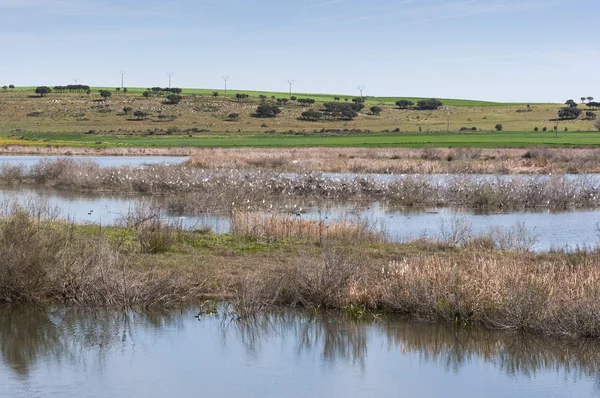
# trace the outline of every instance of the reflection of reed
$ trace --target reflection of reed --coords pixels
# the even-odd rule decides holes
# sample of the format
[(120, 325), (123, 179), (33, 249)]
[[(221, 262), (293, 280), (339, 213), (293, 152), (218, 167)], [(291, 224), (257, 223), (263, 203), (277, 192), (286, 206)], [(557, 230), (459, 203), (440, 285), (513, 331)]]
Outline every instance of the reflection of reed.
[[(402, 354), (416, 354), (424, 361), (441, 365), (448, 371), (457, 372), (475, 359), (491, 365), (506, 375), (532, 377), (543, 371), (563, 372), (574, 377), (600, 375), (600, 342), (593, 340), (568, 340), (552, 339), (529, 334), (486, 330), (465, 329), (443, 324), (424, 324), (395, 321), (372, 323), (352, 322), (343, 317), (328, 314), (320, 316), (297, 314), (288, 314), (276, 318), (259, 316), (235, 322), (235, 334), (253, 356), (260, 352), (262, 345), (279, 338), (283, 341), (292, 337), (297, 345), (297, 355), (318, 351), (325, 362), (332, 364), (336, 362), (350, 362), (364, 369), (368, 348), (369, 337), (379, 334), (384, 336), (390, 351), (397, 350)], [(232, 326), (228, 324), (223, 332), (224, 337)]]
[(102, 310), (64, 309), (53, 309), (34, 306), (2, 306), (0, 310), (0, 350), (1, 360), (22, 377), (27, 377), (31, 368), (39, 359), (50, 359), (57, 363), (64, 361), (78, 363), (85, 360), (83, 351), (92, 350), (98, 361), (100, 372), (111, 349), (135, 345), (135, 331), (142, 327), (159, 333), (167, 327), (173, 328), (180, 319), (176, 313), (146, 312)]
[[(384, 338), (391, 355), (418, 355), (424, 362), (437, 364), (454, 373), (476, 360), (486, 364), (509, 376), (532, 377), (542, 372), (560, 373), (576, 379), (600, 374), (600, 342), (593, 340), (560, 340), (519, 333), (459, 328), (447, 325), (410, 323), (394, 320), (371, 323), (350, 321), (345, 317), (329, 313), (316, 315), (289, 312), (245, 318), (241, 321), (224, 320), (219, 324), (223, 343), (230, 339), (242, 342), (248, 356), (255, 357), (275, 341), (281, 341), (281, 346), (299, 357), (318, 353), (325, 364), (332, 366), (341, 363), (348, 363), (365, 370), (370, 341), (380, 336)], [(40, 360), (45, 360), (55, 365), (64, 362), (86, 365), (85, 361), (95, 361), (99, 372), (103, 372), (107, 358), (113, 352), (135, 346), (138, 333), (154, 333), (158, 335), (175, 328), (185, 332), (186, 322), (195, 322), (192, 313), (186, 310), (179, 312), (146, 312), (102, 310), (93, 311), (78, 309), (48, 309), (26, 306), (0, 307), (0, 359), (20, 377), (27, 378), (32, 367)]]

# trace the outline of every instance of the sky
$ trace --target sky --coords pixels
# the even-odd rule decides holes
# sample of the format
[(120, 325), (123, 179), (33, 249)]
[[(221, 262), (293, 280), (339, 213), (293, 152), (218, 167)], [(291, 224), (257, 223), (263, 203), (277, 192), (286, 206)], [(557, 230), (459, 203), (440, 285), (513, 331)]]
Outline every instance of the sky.
[(289, 90), (288, 80), (292, 79), (294, 92), (359, 95), (358, 86), (365, 86), (365, 95), (479, 99), (496, 101), (557, 102), (591, 96), (600, 98), (600, 42), (596, 30), (600, 9), (598, 0), (174, 0), (0, 0), (0, 85), (64, 85), (78, 82), (94, 86), (120, 86), (121, 70), (125, 70), (125, 87), (168, 86), (168, 72), (173, 72), (172, 86), (222, 89), (224, 76), (229, 76), (228, 86), (232, 89), (282, 91)]

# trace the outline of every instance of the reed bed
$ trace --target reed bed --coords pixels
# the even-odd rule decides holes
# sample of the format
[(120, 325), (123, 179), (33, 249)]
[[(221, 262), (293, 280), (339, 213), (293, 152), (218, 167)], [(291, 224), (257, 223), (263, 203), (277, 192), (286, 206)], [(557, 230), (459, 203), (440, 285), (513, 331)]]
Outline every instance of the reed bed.
[(300, 238), (321, 243), (327, 239), (346, 241), (376, 242), (385, 240), (385, 233), (375, 225), (367, 220), (344, 220), (331, 222), (325, 219), (319, 220), (302, 219), (301, 214), (289, 214), (273, 212), (266, 213), (262, 212), (250, 212), (237, 210), (231, 213), (231, 233), (235, 234), (260, 238), (270, 238), (281, 239), (291, 237)]
[(70, 159), (42, 160), (31, 168), (8, 166), (0, 169), (0, 182), (7, 184), (36, 184), (64, 190), (125, 192), (172, 196), (170, 206), (175, 209), (216, 210), (226, 211), (237, 208), (265, 209), (275, 201), (292, 199), (340, 201), (382, 201), (399, 206), (450, 206), (481, 209), (512, 210), (544, 208), (562, 210), (572, 208), (594, 208), (600, 206), (600, 183), (593, 177), (568, 177), (564, 175), (500, 177), (460, 175), (448, 176), (444, 179), (425, 175), (392, 176), (378, 179), (366, 176), (331, 177), (313, 173), (295, 174), (268, 172), (242, 172), (234, 170), (226, 172), (211, 172), (183, 165), (139, 167), (101, 168), (93, 162), (81, 162)]

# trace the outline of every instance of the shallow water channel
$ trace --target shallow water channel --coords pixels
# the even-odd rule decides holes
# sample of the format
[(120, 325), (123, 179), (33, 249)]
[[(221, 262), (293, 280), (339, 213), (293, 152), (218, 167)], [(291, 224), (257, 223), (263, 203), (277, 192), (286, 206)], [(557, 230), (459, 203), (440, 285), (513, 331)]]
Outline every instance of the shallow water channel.
[(393, 318), (372, 322), (357, 322), (337, 314), (312, 315), (289, 313), (236, 322), (219, 316), (207, 316), (196, 319), (194, 309), (164, 312), (124, 311), (9, 306), (0, 308), (0, 396), (4, 398), (32, 397), (199, 397), (441, 397), (583, 397), (600, 396), (600, 342), (589, 340), (565, 341), (515, 333), (461, 328), (445, 325), (412, 323)]
[[(469, 211), (446, 208), (391, 208), (379, 203), (364, 204), (360, 206), (336, 203), (316, 206), (310, 203), (299, 203), (303, 210), (299, 217), (310, 219), (323, 219), (328, 221), (368, 219), (378, 229), (382, 229), (393, 241), (409, 241), (420, 237), (441, 238), (443, 224), (448, 226), (458, 219), (464, 220), (471, 228), (473, 236), (482, 233), (492, 228), (509, 229), (520, 222), (535, 240), (532, 249), (539, 251), (568, 248), (572, 249), (579, 246), (594, 246), (599, 239), (598, 226), (600, 219), (600, 210), (583, 210), (560, 212), (541, 211), (533, 212), (490, 213)], [(162, 199), (133, 195), (69, 192), (52, 190), (40, 187), (28, 187), (0, 186), (0, 200), (15, 199), (21, 203), (31, 202), (40, 203), (44, 201), (60, 210), (60, 216), (79, 223), (114, 224), (143, 202), (151, 201), (160, 207)], [(207, 228), (219, 233), (227, 233), (230, 227), (228, 214), (219, 213), (204, 214), (164, 215), (170, 221), (180, 223), (185, 229)], [(93, 161), (104, 167), (137, 166), (152, 164), (173, 164), (185, 161), (184, 157), (86, 157), (74, 156), (69, 159)], [(0, 156), (0, 163), (34, 165), (42, 159), (56, 159), (61, 157), (47, 156)], [(353, 174), (327, 174), (331, 178), (354, 178)], [(386, 180), (394, 177), (389, 175), (370, 175), (369, 178)], [(439, 175), (431, 177), (442, 182), (450, 176)], [(599, 175), (589, 175), (590, 178), (600, 179)]]
[[(376, 230), (383, 230), (393, 241), (402, 242), (413, 240), (420, 237), (437, 238), (442, 237), (442, 224), (449, 226), (458, 219), (466, 221), (470, 226), (474, 235), (486, 232), (494, 226), (506, 231), (520, 222), (524, 225), (529, 235), (536, 239), (531, 249), (539, 251), (568, 248), (573, 249), (578, 246), (594, 246), (598, 240), (598, 224), (600, 220), (600, 210), (557, 212), (543, 211), (537, 212), (485, 213), (447, 208), (428, 208), (420, 209), (390, 208), (378, 203), (373, 203), (369, 205), (357, 207), (351, 204), (344, 204), (329, 206), (318, 211), (310, 207), (298, 217), (308, 219), (320, 219), (332, 222), (339, 220), (357, 220), (366, 219), (373, 223)], [(161, 199), (134, 195), (110, 194), (86, 194), (27, 187), (22, 188), (8, 187), (0, 187), (0, 200), (16, 200), (20, 203), (45, 203), (58, 209), (62, 218), (68, 218), (78, 223), (94, 223), (104, 225), (115, 224), (142, 203), (153, 201), (156, 205), (161, 206)], [(229, 215), (221, 213), (208, 213), (199, 215), (164, 215), (168, 221), (180, 224), (187, 229), (209, 228), (216, 233), (228, 233), (230, 226)]]

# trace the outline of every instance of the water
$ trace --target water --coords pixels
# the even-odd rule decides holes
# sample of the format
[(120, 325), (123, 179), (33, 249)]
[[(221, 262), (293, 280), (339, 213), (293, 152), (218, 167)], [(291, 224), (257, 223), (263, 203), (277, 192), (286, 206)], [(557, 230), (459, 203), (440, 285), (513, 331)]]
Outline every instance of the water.
[(0, 164), (19, 165), (24, 165), (29, 168), (42, 160), (49, 160), (68, 159), (87, 162), (88, 161), (97, 163), (100, 167), (119, 167), (126, 166), (137, 167), (152, 164), (178, 164), (188, 159), (185, 157), (165, 157), (155, 156), (151, 157), (135, 156), (48, 156), (26, 155), (9, 155), (7, 156), (0, 156)]
[[(486, 232), (493, 227), (498, 227), (506, 231), (520, 221), (535, 240), (532, 250), (543, 251), (568, 247), (572, 249), (578, 246), (594, 246), (599, 239), (598, 224), (600, 220), (600, 210), (557, 212), (544, 211), (538, 212), (485, 213), (445, 208), (411, 209), (401, 208), (390, 208), (377, 203), (366, 206), (356, 207), (349, 204), (336, 204), (323, 209), (320, 213), (310, 207), (300, 217), (308, 219), (326, 219), (327, 223), (339, 220), (355, 220), (366, 219), (375, 224), (377, 229), (383, 229), (394, 241), (403, 242), (423, 237), (440, 239), (442, 222), (449, 226), (455, 219), (463, 219), (470, 225), (474, 235)], [(92, 223), (104, 225), (113, 225), (142, 203), (154, 203), (159, 206), (164, 199), (159, 197), (147, 197), (139, 195), (105, 194), (86, 194), (51, 190), (44, 188), (27, 187), (23, 188), (3, 187), (0, 191), (0, 203), (4, 200), (15, 200), (22, 204), (46, 202), (60, 210), (60, 217), (71, 219), (78, 223)], [(197, 215), (191, 214), (184, 215), (166, 214), (165, 218), (171, 222), (180, 224), (187, 229), (209, 228), (216, 233), (229, 233), (230, 224), (229, 215), (217, 212)]]
[(61, 397), (214, 397), (398, 397), (463, 397), (585, 397), (600, 396), (600, 343), (596, 341), (562, 341), (515, 333), (457, 328), (445, 325), (409, 323), (400, 319), (391, 319), (370, 323), (358, 323), (336, 314), (314, 316), (290, 313), (241, 322), (215, 317), (195, 318), (193, 309), (163, 313), (12, 306), (0, 308), (0, 393), (3, 398)]

